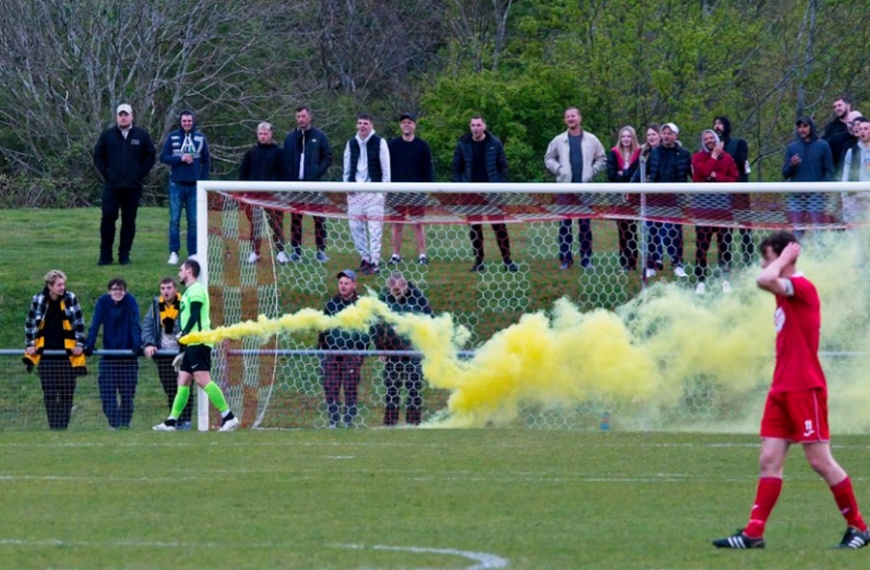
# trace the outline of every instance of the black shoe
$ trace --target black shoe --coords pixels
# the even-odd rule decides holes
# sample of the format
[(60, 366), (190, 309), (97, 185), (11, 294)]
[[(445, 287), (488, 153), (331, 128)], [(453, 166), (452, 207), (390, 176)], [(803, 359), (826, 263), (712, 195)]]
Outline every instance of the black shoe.
[(505, 267), (506, 271), (511, 272), (518, 272), (519, 268), (517, 264), (511, 261), (507, 261), (506, 263), (505, 261)]
[(865, 547), (870, 541), (870, 530), (862, 531), (850, 526), (847, 529), (842, 539), (837, 548), (846, 549), (857, 549)]
[(483, 261), (478, 261), (480, 262), (475, 262), (475, 264), (471, 267), (469, 271), (472, 272), (481, 272), (485, 271), (485, 265)]
[(369, 273), (371, 269), (371, 264), (366, 260), (362, 260), (358, 270), (359, 271), (363, 274), (369, 274)]
[(560, 264), (560, 270), (566, 270), (570, 269), (573, 265), (573, 259), (563, 259)]
[(586, 258), (584, 258), (581, 262), (580, 264), (582, 268), (591, 270), (594, 269), (594, 265), (591, 260), (592, 259)]
[(737, 533), (728, 537), (712, 541), (713, 545), (718, 548), (742, 549), (765, 548), (765, 542), (763, 537), (757, 538), (751, 538), (745, 535), (742, 530)]
[(124, 256), (119, 258), (119, 263), (122, 265), (127, 265), (131, 264), (131, 260), (130, 260), (129, 256)]
[(373, 263), (375, 264), (370, 264), (368, 273), (371, 275), (378, 274), (380, 271), (379, 264), (377, 263)]
[(101, 257), (98, 261), (97, 265), (100, 266), (105, 266), (110, 265), (114, 262), (112, 258), (105, 258)]

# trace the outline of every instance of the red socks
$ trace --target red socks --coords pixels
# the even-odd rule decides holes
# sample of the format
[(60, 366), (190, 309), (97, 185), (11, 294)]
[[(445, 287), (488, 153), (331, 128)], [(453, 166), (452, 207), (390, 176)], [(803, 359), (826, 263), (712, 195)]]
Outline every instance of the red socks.
[(851, 480), (847, 476), (843, 481), (831, 487), (832, 492), (836, 503), (848, 525), (862, 531), (867, 530), (867, 526), (860, 513), (853, 491)]
[(749, 522), (743, 531), (745, 535), (751, 538), (760, 538), (763, 536), (765, 525), (779, 497), (782, 487), (783, 482), (781, 478), (768, 478), (759, 478), (756, 498), (750, 514), (750, 518)]

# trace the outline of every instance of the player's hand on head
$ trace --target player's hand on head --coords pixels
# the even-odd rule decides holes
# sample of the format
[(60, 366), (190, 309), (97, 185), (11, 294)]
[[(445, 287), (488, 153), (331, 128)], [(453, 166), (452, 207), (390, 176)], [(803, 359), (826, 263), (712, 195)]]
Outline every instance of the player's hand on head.
[(801, 252), (801, 247), (799, 243), (795, 242), (790, 242), (784, 249), (780, 257), (784, 257), (786, 260), (791, 261), (797, 259)]

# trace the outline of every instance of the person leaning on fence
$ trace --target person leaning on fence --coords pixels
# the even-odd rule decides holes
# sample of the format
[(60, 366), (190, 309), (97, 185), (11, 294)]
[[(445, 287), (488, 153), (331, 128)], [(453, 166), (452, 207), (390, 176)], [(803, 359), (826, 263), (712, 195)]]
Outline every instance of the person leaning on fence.
[[(181, 331), (179, 313), (181, 297), (174, 279), (166, 276), (159, 283), (160, 294), (153, 299), (142, 321), (142, 346), (144, 356), (153, 360), (157, 369), (158, 375), (168, 401), (168, 406), (170, 413), (178, 389), (177, 380), (178, 375), (172, 363), (180, 348), (177, 337)], [(191, 429), (192, 402), (188, 401), (178, 419), (177, 429)]]
[(141, 328), (139, 306), (134, 296), (127, 292), (127, 284), (123, 279), (117, 277), (109, 280), (107, 287), (108, 292), (97, 299), (94, 315), (85, 344), (85, 354), (90, 356), (94, 350), (98, 334), (102, 326), (103, 349), (131, 352), (124, 355), (105, 355), (100, 359), (98, 382), (103, 411), (111, 429), (127, 429), (132, 419), (135, 393), (138, 381), (138, 356), (141, 350)]
[[(357, 397), (364, 357), (357, 354), (330, 354), (323, 357), (322, 362), (324, 391), (330, 429), (338, 427), (343, 418), (345, 427), (351, 428), (358, 411)], [(338, 329), (333, 329), (319, 333), (318, 341), (319, 350), (344, 351), (356, 351), (365, 350), (369, 344), (369, 336), (364, 333)], [(336, 315), (346, 308), (356, 303), (358, 299), (356, 288), (357, 277), (353, 270), (345, 269), (337, 274), (338, 284), (338, 293), (327, 301), (324, 312), (327, 316)], [(344, 411), (342, 416), (340, 392), (344, 390)]]
[[(77, 377), (87, 375), (86, 360), (83, 351), (85, 341), (84, 322), (80, 306), (75, 294), (66, 289), (67, 274), (59, 270), (51, 270), (44, 276), (45, 286), (41, 292), (33, 296), (25, 323), (25, 353), (23, 360), (29, 373), (35, 366), (40, 379), (49, 428), (53, 430), (65, 430), (69, 425)], [(65, 356), (45, 355), (43, 351), (66, 351)]]
[[(423, 403), (422, 393), (423, 385), (423, 377), (421, 359), (417, 356), (386, 356), (384, 360), (384, 383), (386, 391), (384, 426), (392, 426), (397, 424), (401, 399), (401, 389), (404, 385), (407, 392), (406, 407), (406, 424), (418, 426), (421, 422)], [(413, 313), (431, 315), (433, 311), (423, 292), (399, 272), (393, 272), (387, 280), (385, 290), (379, 297), (393, 313)], [(408, 351), (415, 349), (408, 339), (397, 334), (393, 326), (381, 323), (375, 326), (373, 337), (377, 350)]]

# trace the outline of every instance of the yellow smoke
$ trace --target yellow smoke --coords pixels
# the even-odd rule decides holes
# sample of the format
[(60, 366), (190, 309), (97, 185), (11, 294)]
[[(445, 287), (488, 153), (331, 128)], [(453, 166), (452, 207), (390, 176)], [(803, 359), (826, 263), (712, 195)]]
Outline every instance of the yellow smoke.
[[(423, 354), (423, 372), (429, 385), (449, 391), (448, 409), (429, 422), (429, 426), (468, 427), (506, 424), (517, 419), (521, 405), (572, 415), (582, 421), (612, 411), (614, 425), (629, 429), (694, 429), (755, 431), (773, 367), (774, 335), (772, 316), (775, 306), (773, 297), (754, 286), (758, 268), (731, 274), (733, 293), (698, 297), (686, 284), (658, 283), (615, 312), (599, 310), (584, 313), (566, 299), (558, 301), (550, 311), (524, 315), (519, 322), (495, 334), (466, 361), (456, 355), (470, 335), (446, 313), (434, 319), (423, 315), (391, 313), (386, 305), (370, 295), (333, 317), (309, 308), (271, 320), (265, 317), (187, 336), (185, 342), (206, 342), (343, 328), (366, 332), (378, 319), (391, 324)], [(866, 311), (868, 301), (857, 239), (852, 234), (832, 233), (807, 244), (797, 266), (818, 286), (823, 305), (823, 351), (865, 351), (870, 342)], [(832, 426), (841, 431), (861, 431), (870, 426), (865, 411), (870, 403), (870, 392), (862, 378), (870, 359), (862, 356), (823, 361), (829, 379)], [(713, 278), (708, 289), (715, 290), (719, 284)]]

